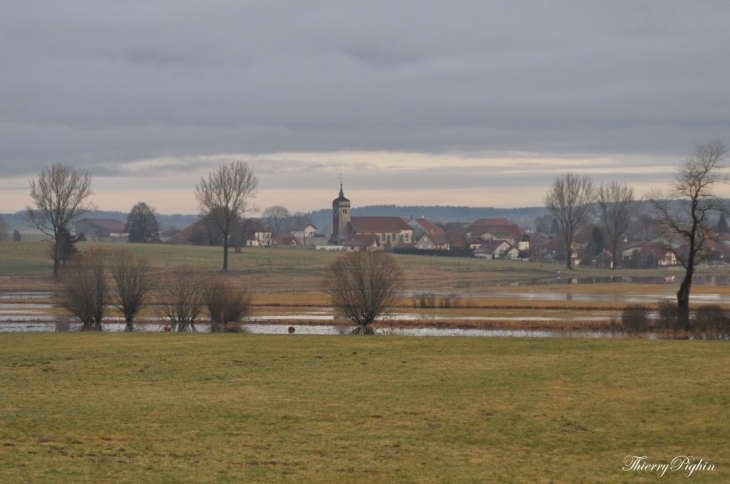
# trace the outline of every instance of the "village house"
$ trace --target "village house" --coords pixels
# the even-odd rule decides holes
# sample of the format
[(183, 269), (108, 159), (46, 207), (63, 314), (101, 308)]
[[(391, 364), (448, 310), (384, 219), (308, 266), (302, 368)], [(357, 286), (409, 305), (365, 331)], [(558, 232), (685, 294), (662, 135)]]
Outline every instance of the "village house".
[(477, 248), (474, 251), (474, 256), (477, 257), (492, 259), (500, 259), (517, 260), (519, 257), (519, 250), (508, 242), (504, 240), (487, 240)]
[(517, 225), (513, 223), (508, 218), (479, 218), (462, 231), (462, 236), (474, 250), (485, 241), (490, 240), (504, 240), (514, 247), (525, 252), (529, 251), (529, 237), (525, 237), (526, 233)]
[(306, 245), (307, 241), (313, 239), (316, 233), (317, 227), (311, 224), (307, 223), (295, 224), (297, 225), (292, 226), (289, 232), (295, 237), (304, 245)]
[(447, 236), (442, 230), (441, 232), (433, 233), (424, 232), (417, 239), (415, 247), (418, 249), (427, 250), (450, 250), (451, 245)]
[(97, 218), (85, 218), (75, 222), (75, 232), (78, 236), (83, 233), (86, 238), (90, 240), (106, 240), (127, 241), (129, 235), (125, 231), (125, 223), (115, 219)]
[(285, 247), (294, 248), (303, 246), (303, 244), (299, 241), (297, 237), (290, 233), (279, 233), (272, 237), (271, 244), (272, 246), (281, 247)]
[(343, 244), (343, 245), (347, 251), (362, 252), (373, 252), (381, 249), (378, 239), (374, 234), (352, 234), (347, 236)]
[(246, 245), (250, 247), (269, 247), (272, 243), (272, 239), (273, 235), (271, 229), (259, 218), (247, 218), (243, 225), (243, 231)]
[(675, 254), (664, 243), (655, 241), (653, 242), (633, 242), (624, 247), (621, 252), (624, 267), (632, 265), (649, 268), (673, 266), (678, 264)]

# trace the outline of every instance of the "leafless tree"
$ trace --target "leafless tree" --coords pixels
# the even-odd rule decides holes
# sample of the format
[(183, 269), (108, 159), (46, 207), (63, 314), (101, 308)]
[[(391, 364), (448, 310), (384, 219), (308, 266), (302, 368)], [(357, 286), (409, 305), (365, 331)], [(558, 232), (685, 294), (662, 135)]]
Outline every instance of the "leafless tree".
[[(84, 171), (78, 170), (69, 165), (63, 164), (53, 164), (50, 168), (42, 169), (37, 181), (32, 179), (30, 183), (31, 195), (34, 207), (26, 206), (26, 220), (40, 231), (56, 240), (60, 231), (64, 229), (70, 232), (70, 225), (83, 214), (95, 207), (87, 201), (91, 194), (91, 173)], [(58, 250), (59, 244), (57, 244), (53, 255), (54, 265), (53, 274), (58, 275), (60, 260)]]
[(620, 245), (631, 224), (638, 218), (640, 204), (635, 200), (633, 188), (624, 183), (612, 182), (599, 185), (596, 195), (597, 208), (596, 212), (597, 216), (601, 221), (606, 231), (613, 256), (613, 270), (618, 267)]
[(125, 249), (118, 249), (110, 253), (109, 269), (116, 286), (116, 305), (124, 316), (126, 323), (125, 331), (134, 331), (134, 320), (141, 309), (145, 306), (152, 291), (154, 284), (148, 260), (144, 257), (136, 255)]
[(163, 274), (157, 283), (159, 294), (159, 305), (162, 316), (169, 321), (172, 331), (182, 332), (187, 331), (195, 331), (195, 324), (205, 306), (206, 301), (207, 287), (210, 276), (208, 272), (197, 267), (183, 266)]
[(677, 312), (678, 326), (682, 329), (690, 329), (689, 298), (693, 277), (697, 264), (706, 252), (707, 246), (706, 242), (714, 236), (719, 213), (727, 213), (727, 208), (723, 201), (714, 191), (717, 186), (730, 181), (722, 171), (722, 161), (726, 154), (726, 148), (722, 142), (714, 140), (696, 144), (693, 153), (678, 169), (668, 191), (654, 190), (649, 195), (653, 218), (664, 233), (667, 245), (673, 252), (685, 270), (684, 278), (677, 293)]
[(397, 292), (400, 288), (403, 280), (403, 271), (397, 260), (391, 255), (380, 252), (352, 252), (335, 260), (328, 268), (324, 281), (324, 290), (331, 298), (333, 306), (340, 311), (357, 326), (353, 334), (374, 334), (370, 326), (377, 318), (389, 314), (397, 300)]
[(226, 281), (219, 277), (211, 280), (207, 287), (206, 302), (212, 325), (212, 331), (227, 331), (229, 323), (237, 323), (249, 314), (251, 307), (251, 297), (250, 293), (245, 286)]
[(223, 266), (224, 271), (228, 271), (228, 250), (230, 230), (232, 221), (243, 214), (246, 210), (249, 199), (255, 197), (258, 181), (254, 174), (253, 169), (246, 163), (239, 161), (234, 161), (227, 165), (221, 165), (215, 170), (209, 174), (208, 179), (201, 179), (200, 183), (196, 188), (196, 197), (201, 217), (211, 213), (223, 236), (223, 247), (224, 251)]
[(284, 232), (291, 216), (289, 210), (280, 205), (276, 205), (266, 208), (262, 213), (262, 221), (272, 230), (272, 235), (276, 235)]
[(570, 173), (556, 179), (544, 198), (544, 202), (546, 207), (556, 219), (566, 247), (567, 255), (567, 268), (572, 270), (572, 262), (571, 258), (573, 239), (576, 230), (585, 220), (594, 198), (594, 191), (592, 182), (589, 177)]
[(110, 289), (105, 273), (105, 269), (107, 254), (103, 249), (93, 248), (83, 253), (72, 257), (60, 273), (59, 282), (61, 305), (70, 312), (81, 320), (85, 330), (101, 330), (103, 319), (107, 313), (111, 298)]

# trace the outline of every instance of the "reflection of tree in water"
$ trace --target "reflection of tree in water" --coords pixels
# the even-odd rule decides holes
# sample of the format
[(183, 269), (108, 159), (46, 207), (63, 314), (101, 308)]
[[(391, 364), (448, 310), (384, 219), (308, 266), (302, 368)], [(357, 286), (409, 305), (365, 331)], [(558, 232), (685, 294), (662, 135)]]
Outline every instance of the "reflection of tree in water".
[(571, 301), (573, 300), (573, 296), (572, 293), (567, 293), (566, 296), (566, 301)]

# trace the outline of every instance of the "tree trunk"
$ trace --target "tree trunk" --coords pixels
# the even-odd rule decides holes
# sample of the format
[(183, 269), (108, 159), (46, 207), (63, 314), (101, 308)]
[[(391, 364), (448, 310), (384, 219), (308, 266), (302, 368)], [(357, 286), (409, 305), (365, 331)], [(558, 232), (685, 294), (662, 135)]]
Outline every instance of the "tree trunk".
[(683, 280), (677, 293), (677, 300), (678, 304), (677, 311), (677, 325), (678, 329), (690, 330), (690, 318), (689, 299), (692, 280), (693, 267), (687, 269), (684, 280)]
[(223, 265), (222, 270), (224, 271), (228, 271), (228, 238), (224, 233), (223, 248), (224, 252), (223, 261)]

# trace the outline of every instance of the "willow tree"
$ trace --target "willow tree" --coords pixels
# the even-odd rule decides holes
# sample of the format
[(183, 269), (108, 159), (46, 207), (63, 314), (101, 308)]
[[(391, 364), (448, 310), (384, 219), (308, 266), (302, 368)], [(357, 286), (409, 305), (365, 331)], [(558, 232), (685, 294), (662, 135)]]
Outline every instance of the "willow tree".
[(331, 297), (332, 305), (349, 319), (357, 326), (353, 332), (355, 334), (374, 334), (371, 325), (378, 318), (388, 314), (397, 301), (397, 292), (401, 287), (403, 279), (403, 272), (398, 262), (393, 256), (380, 252), (352, 252), (335, 260), (328, 268), (324, 282), (324, 290)]
[(108, 266), (116, 287), (116, 305), (124, 317), (126, 323), (125, 331), (134, 331), (134, 321), (137, 315), (149, 301), (154, 285), (151, 269), (147, 258), (137, 255), (126, 249), (118, 249), (110, 253)]
[(730, 179), (723, 172), (722, 162), (726, 154), (726, 148), (722, 142), (714, 140), (696, 144), (693, 152), (678, 169), (667, 191), (653, 190), (649, 195), (654, 220), (663, 234), (668, 248), (673, 252), (685, 271), (684, 276), (677, 294), (677, 323), (679, 328), (690, 329), (689, 297), (694, 274), (697, 264), (707, 254), (708, 242), (716, 235), (718, 215), (728, 212), (723, 199), (716, 193), (717, 186), (727, 183)]
[(26, 206), (26, 218), (27, 222), (54, 240), (51, 257), (54, 261), (53, 273), (56, 277), (59, 272), (59, 266), (62, 259), (61, 245), (58, 241), (63, 232), (71, 233), (71, 224), (85, 213), (94, 208), (93, 204), (86, 202), (92, 193), (91, 188), (91, 174), (66, 164), (54, 164), (50, 167), (42, 170), (37, 180), (31, 179), (30, 184), (33, 206)]
[(222, 234), (223, 248), (224, 253), (222, 270), (228, 271), (228, 257), (229, 239), (233, 222), (246, 211), (248, 202), (255, 197), (258, 181), (252, 169), (247, 163), (240, 161), (234, 161), (227, 165), (221, 165), (209, 174), (207, 179), (201, 178), (200, 184), (196, 186), (196, 198), (201, 216), (210, 216)]
[(546, 194), (544, 200), (545, 206), (555, 218), (567, 252), (567, 268), (572, 269), (571, 255), (574, 236), (578, 228), (584, 221), (591, 208), (594, 197), (593, 183), (589, 177), (568, 173), (556, 179)]

